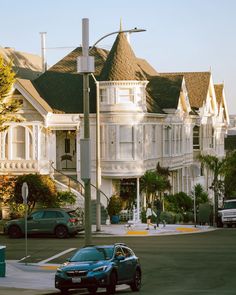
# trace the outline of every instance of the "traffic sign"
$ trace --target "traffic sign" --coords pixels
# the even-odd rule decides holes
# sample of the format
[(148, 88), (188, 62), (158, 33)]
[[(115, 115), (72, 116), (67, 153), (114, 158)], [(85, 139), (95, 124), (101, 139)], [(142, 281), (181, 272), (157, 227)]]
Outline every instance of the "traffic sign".
[(27, 204), (28, 192), (28, 186), (26, 182), (24, 182), (22, 186), (22, 196), (24, 204)]

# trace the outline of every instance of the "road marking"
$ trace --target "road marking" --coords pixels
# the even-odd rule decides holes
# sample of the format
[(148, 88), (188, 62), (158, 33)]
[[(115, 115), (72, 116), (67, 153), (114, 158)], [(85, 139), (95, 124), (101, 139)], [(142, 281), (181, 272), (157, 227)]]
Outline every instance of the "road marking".
[(47, 270), (58, 270), (56, 269), (60, 266), (58, 265), (43, 265), (45, 266), (40, 266), (40, 269)]
[(176, 230), (181, 231), (188, 232), (192, 232), (199, 231), (199, 229), (195, 228), (180, 227), (177, 227)]
[(141, 231), (137, 231), (133, 230), (131, 231), (127, 231), (127, 233), (125, 234), (130, 235), (147, 235), (148, 233), (149, 232), (145, 230)]
[(70, 252), (76, 249), (77, 248), (70, 248), (66, 250), (55, 255), (51, 257), (46, 259), (39, 262), (38, 261), (38, 265), (41, 265), (46, 263), (65, 254)]

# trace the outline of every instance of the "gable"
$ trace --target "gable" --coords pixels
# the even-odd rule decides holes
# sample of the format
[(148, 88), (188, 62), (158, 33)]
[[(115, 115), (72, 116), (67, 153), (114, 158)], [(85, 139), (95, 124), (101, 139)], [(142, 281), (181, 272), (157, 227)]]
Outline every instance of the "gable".
[(47, 103), (39, 94), (30, 80), (18, 79), (16, 79), (16, 81), (14, 85), (15, 88), (24, 98), (23, 102), (25, 102), (25, 107), (32, 110), (34, 109), (42, 116), (46, 116), (48, 113), (53, 111), (52, 109)]

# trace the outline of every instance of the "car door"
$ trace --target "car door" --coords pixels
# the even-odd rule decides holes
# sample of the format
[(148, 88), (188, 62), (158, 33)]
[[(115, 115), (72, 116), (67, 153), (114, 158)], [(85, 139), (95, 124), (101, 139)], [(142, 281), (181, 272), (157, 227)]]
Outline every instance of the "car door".
[(35, 233), (39, 232), (40, 228), (40, 226), (44, 211), (38, 211), (31, 213), (27, 220), (27, 228), (28, 233)]
[(116, 264), (118, 277), (118, 281), (125, 281), (127, 278), (127, 274), (125, 256), (123, 252), (121, 247), (119, 246), (118, 245), (115, 249), (114, 260)]
[[(57, 224), (57, 220), (60, 212), (54, 211), (53, 210), (51, 211), (47, 210), (46, 212), (45, 210), (41, 220), (40, 221), (40, 228), (42, 233), (54, 233), (54, 230)], [(63, 218), (63, 215), (60, 216)]]
[(136, 266), (137, 262), (135, 257), (133, 253), (129, 248), (122, 246), (122, 250), (125, 256), (125, 265), (127, 277), (126, 275), (125, 279), (130, 280), (132, 280), (133, 279), (136, 268)]

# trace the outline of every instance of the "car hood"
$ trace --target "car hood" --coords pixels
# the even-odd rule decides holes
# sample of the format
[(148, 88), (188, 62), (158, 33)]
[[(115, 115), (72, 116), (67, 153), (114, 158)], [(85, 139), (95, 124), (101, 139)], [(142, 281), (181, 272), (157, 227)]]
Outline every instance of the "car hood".
[(102, 266), (107, 265), (111, 262), (109, 261), (105, 261), (106, 260), (102, 261), (95, 262), (95, 261), (77, 262), (68, 262), (61, 266), (60, 269), (64, 271), (75, 270), (94, 270), (92, 269)]

